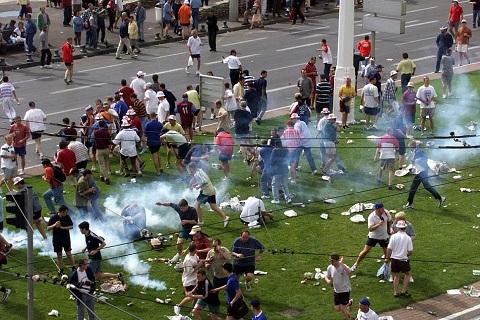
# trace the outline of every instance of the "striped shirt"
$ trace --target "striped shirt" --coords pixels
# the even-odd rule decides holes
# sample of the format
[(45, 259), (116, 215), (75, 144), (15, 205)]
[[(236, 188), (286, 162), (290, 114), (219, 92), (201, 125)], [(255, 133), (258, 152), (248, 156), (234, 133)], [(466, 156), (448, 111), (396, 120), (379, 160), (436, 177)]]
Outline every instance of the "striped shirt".
[(284, 131), (281, 137), (281, 139), (283, 147), (287, 148), (290, 152), (295, 151), (293, 150), (301, 146), (301, 137), (299, 131), (292, 127), (287, 127)]
[(396, 89), (394, 80), (391, 78), (389, 78), (386, 82), (383, 97), (383, 101), (389, 101), (396, 100), (396, 94), (395, 96)]
[(13, 93), (15, 90), (14, 86), (10, 83), (6, 82), (4, 82), (0, 84), (0, 99), (8, 98), (12, 98), (13, 97)]
[(255, 84), (255, 77), (250, 75), (248, 76), (243, 76), (244, 78), (244, 89), (247, 90), (248, 90), (250, 82), (251, 83)]
[(330, 101), (331, 91), (331, 87), (329, 82), (327, 81), (322, 81), (317, 84), (315, 89), (316, 97), (316, 104), (317, 108), (320, 107), (328, 107)]
[(72, 150), (75, 154), (76, 162), (77, 164), (84, 161), (88, 160), (89, 158), (88, 148), (85, 145), (78, 141), (71, 141), (68, 146), (68, 149)]

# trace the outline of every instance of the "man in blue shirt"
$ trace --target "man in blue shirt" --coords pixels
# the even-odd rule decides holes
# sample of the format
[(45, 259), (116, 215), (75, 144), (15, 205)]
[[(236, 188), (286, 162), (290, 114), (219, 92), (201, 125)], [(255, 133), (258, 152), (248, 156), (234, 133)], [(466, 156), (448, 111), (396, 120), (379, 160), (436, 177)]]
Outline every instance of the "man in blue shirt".
[(179, 205), (169, 202), (165, 203), (157, 202), (156, 205), (161, 206), (170, 207), (174, 209), (178, 213), (182, 227), (177, 240), (177, 254), (169, 261), (176, 262), (180, 259), (183, 249), (183, 243), (187, 240), (192, 240), (192, 235), (190, 235), (193, 226), (197, 225), (198, 221), (198, 217), (197, 212), (195, 208), (191, 207), (185, 199), (181, 199), (178, 204)]
[(139, 32), (139, 42), (144, 42), (144, 23), (146, 19), (146, 11), (141, 2), (139, 1), (136, 6), (135, 11), (136, 20)]
[[(221, 290), (226, 290), (227, 310), (227, 315), (226, 320), (240, 319), (248, 313), (248, 308), (243, 300), (243, 296), (241, 291), (239, 282), (237, 276), (233, 271), (234, 267), (230, 262), (225, 262), (223, 266), (224, 271), (229, 274), (228, 277), (227, 284), (223, 286), (211, 290), (211, 292), (215, 293)], [(247, 310), (243, 310), (245, 306)]]
[(261, 309), (259, 300), (253, 299), (255, 300), (251, 300), (250, 304), (253, 315), (252, 316), (252, 320), (267, 320), (267, 318), (266, 316)]
[(256, 260), (261, 256), (255, 254), (258, 249), (262, 253), (265, 249), (263, 245), (255, 238), (250, 236), (250, 232), (248, 230), (244, 230), (239, 237), (235, 239), (232, 248), (232, 255), (234, 258), (234, 273), (238, 276), (245, 274), (245, 283), (247, 291), (251, 290), (251, 286), (250, 284), (254, 278), (254, 273), (256, 264)]
[(153, 112), (149, 115), (151, 119), (145, 123), (144, 133), (147, 139), (147, 145), (152, 156), (153, 161), (157, 176), (161, 174), (163, 171), (160, 158), (159, 151), (161, 144), (160, 139), (160, 135), (163, 128), (163, 124), (158, 121), (157, 117), (155, 112)]
[(198, 30), (199, 17), (201, 2), (201, 0), (191, 0), (190, 3), (191, 8), (192, 24), (192, 30)]
[(115, 103), (113, 109), (117, 112), (119, 121), (121, 121), (126, 114), (128, 110), (128, 106), (124, 100), (123, 100), (120, 92), (116, 92), (115, 97)]
[(33, 40), (35, 35), (37, 31), (37, 28), (35, 23), (32, 19), (32, 18), (31, 14), (27, 14), (27, 19), (25, 23), (25, 49), (27, 57), (27, 62), (32, 62), (32, 56), (34, 49)]
[(427, 163), (428, 159), (424, 152), (419, 148), (418, 148), (418, 142), (412, 141), (409, 146), (415, 149), (411, 152), (413, 153), (413, 159), (412, 161), (417, 173), (414, 178), (411, 185), (409, 192), (407, 203), (405, 206), (406, 209), (413, 209), (413, 202), (415, 194), (421, 182), (426, 190), (431, 193), (434, 198), (438, 201), (438, 205), (439, 209), (445, 202), (446, 198), (441, 196), (433, 187), (428, 180), (429, 180), (428, 170), (429, 168)]

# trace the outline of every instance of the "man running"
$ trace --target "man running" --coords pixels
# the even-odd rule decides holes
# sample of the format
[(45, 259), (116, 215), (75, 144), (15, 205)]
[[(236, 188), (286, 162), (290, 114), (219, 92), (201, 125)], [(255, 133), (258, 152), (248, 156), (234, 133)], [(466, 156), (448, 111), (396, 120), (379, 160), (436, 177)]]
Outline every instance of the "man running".
[(6, 116), (11, 123), (16, 116), (16, 113), (13, 100), (15, 99), (17, 105), (21, 104), (16, 94), (15, 87), (9, 82), (9, 78), (7, 76), (3, 76), (2, 81), (0, 85), (0, 103)]

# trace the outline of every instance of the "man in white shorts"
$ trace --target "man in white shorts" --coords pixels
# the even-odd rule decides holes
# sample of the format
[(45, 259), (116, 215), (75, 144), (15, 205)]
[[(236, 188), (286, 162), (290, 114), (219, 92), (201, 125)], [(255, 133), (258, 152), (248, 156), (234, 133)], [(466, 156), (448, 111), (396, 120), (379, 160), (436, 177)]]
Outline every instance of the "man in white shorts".
[(435, 111), (435, 98), (438, 96), (433, 86), (430, 86), (428, 77), (424, 77), (423, 81), (424, 85), (419, 88), (417, 92), (417, 100), (420, 104), (421, 114), (421, 124), (422, 136), (425, 129), (425, 123), (427, 118), (429, 119), (431, 132), (433, 135), (434, 127), (434, 123), (433, 119)]
[(463, 58), (465, 58), (467, 62), (467, 64), (470, 64), (470, 60), (467, 54), (468, 52), (468, 47), (471, 36), (472, 38), (472, 33), (471, 29), (467, 26), (467, 21), (468, 20), (464, 19), (461, 21), (461, 25), (457, 32), (456, 37), (456, 51), (458, 52), (459, 56), (459, 65), (462, 66), (463, 64)]
[(6, 115), (9, 119), (11, 123), (16, 116), (16, 111), (14, 107), (14, 98), (18, 106), (20, 103), (17, 97), (13, 84), (9, 83), (9, 79), (7, 76), (3, 76), (2, 81), (0, 85), (0, 106), (1, 104)]

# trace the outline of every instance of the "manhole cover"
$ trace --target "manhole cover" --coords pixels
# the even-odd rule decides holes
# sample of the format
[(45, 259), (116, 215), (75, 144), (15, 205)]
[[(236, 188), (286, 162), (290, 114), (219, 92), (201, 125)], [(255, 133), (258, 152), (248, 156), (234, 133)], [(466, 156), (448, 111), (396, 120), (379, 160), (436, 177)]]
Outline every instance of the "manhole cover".
[(18, 17), (19, 10), (18, 12), (18, 10), (16, 11), (8, 11), (0, 12), (0, 18), (11, 17), (16, 17), (14, 18)]

